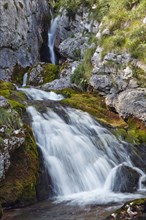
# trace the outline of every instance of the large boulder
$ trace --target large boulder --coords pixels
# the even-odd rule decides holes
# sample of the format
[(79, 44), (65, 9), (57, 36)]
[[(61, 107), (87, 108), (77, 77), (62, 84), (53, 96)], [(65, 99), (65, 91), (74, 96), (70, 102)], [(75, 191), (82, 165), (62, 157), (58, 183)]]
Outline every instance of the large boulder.
[(123, 193), (127, 192), (131, 193), (136, 191), (138, 188), (139, 179), (140, 175), (137, 171), (128, 166), (124, 165), (122, 165), (117, 168), (115, 176), (113, 180), (112, 191), (117, 192), (123, 192)]
[(132, 115), (144, 121), (146, 121), (146, 89), (144, 88), (139, 88), (135, 89), (128, 89), (114, 96), (110, 95), (109, 94), (106, 98), (106, 104), (110, 106), (115, 108), (116, 110), (121, 116), (126, 117), (130, 115)]

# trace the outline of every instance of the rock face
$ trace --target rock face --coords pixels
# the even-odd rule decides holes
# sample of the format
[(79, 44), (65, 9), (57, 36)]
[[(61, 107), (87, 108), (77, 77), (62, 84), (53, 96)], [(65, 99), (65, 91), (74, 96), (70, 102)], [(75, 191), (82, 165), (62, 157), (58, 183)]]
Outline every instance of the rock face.
[(0, 29), (0, 79), (6, 80), (10, 80), (14, 66), (17, 64), (23, 67), (29, 66), (35, 63), (39, 60), (39, 50), (43, 40), (41, 35), (43, 31), (44, 20), (48, 15), (48, 1), (46, 0), (38, 1), (40, 0), (26, 0), (28, 1), (22, 0), (18, 1), (12, 0), (8, 1), (4, 0), (0, 0), (0, 12), (1, 16)]
[(85, 51), (89, 46), (89, 42), (88, 42), (91, 35), (92, 34), (97, 32), (98, 28), (98, 22), (97, 22), (90, 18), (89, 13), (87, 8), (79, 8), (77, 12), (73, 18), (70, 18), (66, 10), (63, 10), (62, 14), (59, 19), (58, 22), (58, 26), (56, 40), (56, 46), (62, 56), (71, 58), (72, 59), (76, 60), (83, 57)]
[[(137, 61), (131, 58), (130, 54), (126, 53), (121, 54), (111, 53), (107, 53), (102, 60), (101, 57), (102, 52), (102, 48), (98, 47), (97, 48), (92, 58), (92, 64), (93, 66), (92, 75), (89, 82), (89, 87), (92, 87), (92, 91), (97, 91), (106, 97), (106, 104), (112, 108), (114, 108), (119, 115), (123, 117), (127, 117), (127, 116), (131, 115), (140, 119), (146, 122), (146, 89), (138, 87), (138, 82), (134, 75), (134, 70), (130, 67), (133, 65), (137, 66), (137, 68), (141, 68), (145, 73), (145, 66), (141, 64)], [(131, 66), (129, 66), (129, 63), (131, 63)]]
[(146, 89), (136, 88), (138, 89), (128, 89), (122, 92), (115, 96), (109, 95), (107, 95), (106, 102), (107, 105), (114, 107), (119, 114), (124, 117), (129, 116), (127, 115), (132, 115), (146, 122)]

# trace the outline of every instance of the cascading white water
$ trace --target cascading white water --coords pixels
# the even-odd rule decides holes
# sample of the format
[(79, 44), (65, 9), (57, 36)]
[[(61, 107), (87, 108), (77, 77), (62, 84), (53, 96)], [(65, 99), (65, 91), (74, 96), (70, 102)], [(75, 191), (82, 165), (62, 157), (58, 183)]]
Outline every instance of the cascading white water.
[(21, 91), (25, 93), (27, 95), (28, 99), (33, 100), (40, 100), (38, 101), (45, 100), (51, 100), (58, 101), (63, 99), (64, 97), (62, 95), (58, 94), (55, 93), (51, 91), (52, 92), (48, 92), (41, 90), (33, 88), (18, 88), (17, 86), (17, 90)]
[(56, 64), (56, 57), (54, 49), (55, 39), (56, 35), (57, 25), (58, 18), (57, 16), (54, 20), (53, 16), (52, 14), (52, 16), (51, 25), (49, 30), (48, 33), (48, 45), (50, 57), (50, 60), (52, 64)]
[[(69, 108), (63, 109), (67, 118), (68, 123), (57, 114), (50, 109), (45, 113), (41, 114), (33, 107), (28, 107), (27, 111), (32, 115), (32, 127), (37, 144), (42, 151), (46, 167), (47, 168), (52, 181), (54, 193), (57, 197), (58, 201), (68, 201), (82, 203), (82, 204), (93, 203), (104, 204), (110, 202), (119, 202), (128, 199), (140, 197), (140, 194), (116, 193), (112, 192), (112, 184), (117, 168), (123, 164), (125, 164), (130, 167), (133, 167), (132, 163), (129, 158), (127, 153), (122, 143), (117, 140), (115, 136), (110, 133), (110, 132), (99, 124), (88, 114), (81, 111)], [(134, 168), (139, 172), (140, 176), (146, 176), (139, 168)]]
[(22, 87), (25, 87), (27, 85), (28, 73), (26, 72), (23, 77), (23, 80)]

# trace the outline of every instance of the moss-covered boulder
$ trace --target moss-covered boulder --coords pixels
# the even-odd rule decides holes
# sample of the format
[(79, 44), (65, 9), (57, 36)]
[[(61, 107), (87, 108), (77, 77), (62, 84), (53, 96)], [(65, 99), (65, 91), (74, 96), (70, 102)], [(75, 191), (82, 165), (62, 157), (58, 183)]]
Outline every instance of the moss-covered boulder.
[(95, 117), (100, 121), (108, 125), (116, 127), (123, 127), (127, 126), (126, 122), (115, 113), (109, 110), (106, 106), (104, 97), (101, 96), (96, 93), (78, 92), (75, 91), (70, 89), (66, 90), (58, 91), (59, 92), (66, 95), (67, 98), (61, 101), (63, 103), (70, 106), (75, 108), (80, 109), (89, 113)]
[(24, 94), (16, 90), (14, 85), (11, 83), (0, 81), (0, 93), (1, 97), (6, 97), (1, 100), (7, 101), (7, 105), (0, 107), (0, 156), (1, 160), (0, 169), (0, 204), (2, 204), (2, 207), (15, 206), (23, 206), (31, 203), (36, 201), (36, 186), (38, 177), (39, 167), (39, 162), (36, 144), (30, 127), (26, 125), (23, 119), (25, 111), (25, 107), (27, 98)]
[(47, 83), (52, 81), (58, 77), (59, 69), (57, 65), (55, 65), (48, 63), (39, 63), (35, 66), (34, 66), (28, 70), (28, 82), (26, 82), (30, 85), (36, 86), (41, 85), (44, 83)]
[(1, 203), (3, 207), (8, 206), (23, 206), (31, 203), (35, 201), (36, 199), (36, 191), (35, 189), (37, 181), (38, 173), (38, 155), (36, 145), (30, 128), (25, 126), (24, 131), (25, 129), (25, 141), (22, 145), (22, 146), (15, 150), (11, 156), (11, 164), (7, 172), (5, 179), (3, 179), (0, 183), (0, 203)]

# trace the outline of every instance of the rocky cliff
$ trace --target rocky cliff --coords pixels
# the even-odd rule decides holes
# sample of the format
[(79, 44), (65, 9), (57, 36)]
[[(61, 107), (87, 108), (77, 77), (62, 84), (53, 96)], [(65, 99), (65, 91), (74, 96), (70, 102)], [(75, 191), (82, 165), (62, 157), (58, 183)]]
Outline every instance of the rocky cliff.
[[(63, 57), (72, 59), (67, 61), (72, 64), (72, 69), (70, 63), (67, 68), (60, 73), (61, 79), (45, 85), (41, 88), (50, 89), (60, 89), (62, 84), (65, 87), (74, 85), (70, 83), (73, 83), (77, 85), (80, 89), (97, 92), (104, 96), (107, 105), (121, 116), (123, 117), (134, 116), (146, 122), (146, 61), (145, 57), (146, 53), (146, 41), (145, 37), (146, 29), (146, 21), (145, 12), (146, 6), (145, 1), (123, 1), (119, 4), (116, 0), (112, 0), (108, 5), (106, 1), (97, 1), (93, 4), (87, 1), (83, 3), (75, 0), (73, 4), (68, 2), (62, 13), (58, 23), (58, 33), (56, 41), (56, 45), (58, 45), (58, 50)], [(59, 1), (63, 8), (64, 1)]]
[(43, 41), (42, 37), (42, 33), (44, 30), (44, 23), (46, 18), (47, 20), (49, 13), (48, 9), (49, 5), (47, 0), (41, 0), (43, 1), (35, 0), (21, 0), (17, 1), (13, 0), (2, 0), (0, 3), (0, 12), (1, 16), (0, 23), (0, 79), (6, 80), (10, 80), (14, 69), (17, 66), (27, 67), (39, 61), (40, 57), (39, 50)]

